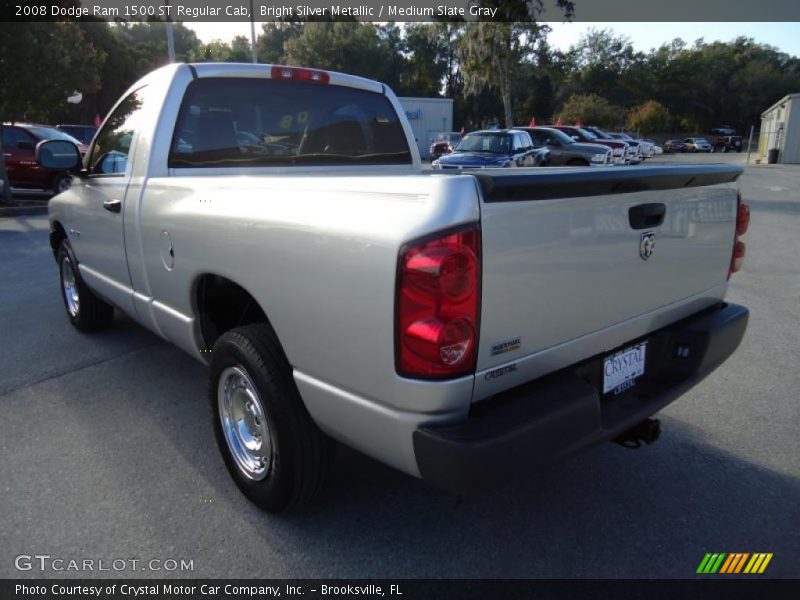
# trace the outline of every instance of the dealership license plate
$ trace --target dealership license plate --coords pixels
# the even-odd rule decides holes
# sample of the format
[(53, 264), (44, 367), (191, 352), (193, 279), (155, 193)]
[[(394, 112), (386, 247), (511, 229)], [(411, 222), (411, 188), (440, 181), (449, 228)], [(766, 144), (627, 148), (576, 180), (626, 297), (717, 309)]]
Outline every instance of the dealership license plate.
[(642, 342), (636, 345), (626, 348), (619, 352), (605, 358), (603, 362), (603, 394), (611, 392), (618, 394), (633, 386), (637, 378), (644, 374), (645, 370), (646, 342)]

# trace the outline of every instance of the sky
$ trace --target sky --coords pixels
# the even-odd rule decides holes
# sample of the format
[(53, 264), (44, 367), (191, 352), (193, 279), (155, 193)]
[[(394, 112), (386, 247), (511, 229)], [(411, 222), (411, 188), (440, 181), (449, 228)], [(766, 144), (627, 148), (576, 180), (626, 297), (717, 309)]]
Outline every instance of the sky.
[[(613, 23), (579, 22), (577, 23), (549, 23), (552, 31), (548, 38), (549, 43), (556, 48), (565, 50), (579, 39), (584, 32), (591, 28), (600, 29), (611, 28), (617, 33), (628, 37), (636, 50), (645, 52), (677, 37), (691, 44), (697, 39), (702, 37), (707, 41), (730, 41), (741, 35), (754, 38), (758, 42), (772, 45), (791, 55), (800, 56), (800, 22), (782, 22), (755, 23), (749, 22), (718, 23), (684, 23), (653, 22), (639, 23), (621, 22)], [(205, 22), (185, 22), (186, 26), (194, 30), (204, 44), (214, 39), (229, 41), (236, 35), (250, 36), (250, 22), (209, 23)], [(256, 23), (257, 35), (261, 29), (260, 23)]]

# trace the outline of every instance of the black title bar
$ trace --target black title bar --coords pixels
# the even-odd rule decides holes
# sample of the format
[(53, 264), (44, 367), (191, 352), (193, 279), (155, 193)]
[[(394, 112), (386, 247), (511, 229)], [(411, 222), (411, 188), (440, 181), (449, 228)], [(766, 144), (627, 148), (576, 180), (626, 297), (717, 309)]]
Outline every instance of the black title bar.
[(521, 21), (520, 15), (527, 15), (540, 22), (555, 22), (567, 20), (588, 22), (747, 22), (800, 21), (800, 2), (781, 0), (640, 0), (455, 0), (406, 0), (373, 2), (369, 0), (197, 0), (191, 1), (157, 0), (2, 0), (2, 20), (20, 22), (42, 20), (50, 21), (88, 19), (117, 20), (133, 22), (157, 19), (187, 22), (202, 21), (248, 21), (305, 20), (405, 21)]
[(383, 580), (280, 580), (276, 579), (246, 580), (209, 579), (205, 580), (64, 579), (60, 580), (0, 580), (0, 597), (4, 600), (84, 600), (101, 598), (105, 600), (148, 600), (152, 599), (199, 600), (269, 600), (274, 598), (312, 600), (355, 598), (366, 600), (450, 600), (485, 600), (489, 598), (522, 599), (601, 598), (654, 600), (672, 598), (683, 600), (717, 598), (729, 600), (767, 598), (774, 600), (797, 598), (800, 586), (798, 580), (772, 580), (746, 576), (709, 576), (691, 580), (456, 580), (449, 579)]

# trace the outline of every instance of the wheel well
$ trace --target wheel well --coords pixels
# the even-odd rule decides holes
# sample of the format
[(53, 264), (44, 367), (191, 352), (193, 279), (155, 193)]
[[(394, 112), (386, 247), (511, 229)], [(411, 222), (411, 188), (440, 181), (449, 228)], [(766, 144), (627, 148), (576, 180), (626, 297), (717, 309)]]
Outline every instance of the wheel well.
[(199, 278), (195, 287), (196, 293), (196, 301), (204, 346), (203, 351), (212, 349), (217, 339), (228, 330), (244, 325), (260, 322), (268, 322), (266, 315), (254, 297), (242, 287), (227, 278), (218, 275), (206, 274)]
[(67, 237), (66, 233), (63, 227), (60, 223), (56, 221), (52, 226), (50, 233), (50, 245), (54, 255), (56, 255), (61, 244)]

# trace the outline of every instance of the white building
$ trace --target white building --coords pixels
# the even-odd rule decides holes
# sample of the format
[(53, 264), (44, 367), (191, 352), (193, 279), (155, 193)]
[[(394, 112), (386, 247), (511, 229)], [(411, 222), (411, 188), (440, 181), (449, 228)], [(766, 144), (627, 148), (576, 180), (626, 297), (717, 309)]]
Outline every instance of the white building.
[(762, 113), (761, 118), (761, 129), (759, 141), (759, 154), (760, 162), (767, 162), (769, 150), (778, 149), (777, 162), (785, 164), (800, 164), (800, 93), (793, 93), (784, 97)]
[(453, 131), (453, 99), (446, 98), (398, 97), (416, 138), (421, 157), (425, 159), (429, 158), (429, 152), (430, 144), (437, 133)]

